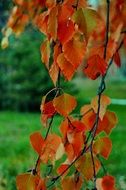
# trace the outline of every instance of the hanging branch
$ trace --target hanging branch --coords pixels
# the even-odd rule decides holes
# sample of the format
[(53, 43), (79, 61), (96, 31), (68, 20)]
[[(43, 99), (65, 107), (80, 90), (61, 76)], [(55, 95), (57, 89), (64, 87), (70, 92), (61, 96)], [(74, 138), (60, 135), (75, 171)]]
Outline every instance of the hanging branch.
[[(58, 79), (57, 86), (48, 92), (46, 96), (47, 97), (51, 92), (56, 91), (56, 93), (54, 97), (54, 98), (57, 97), (58, 93), (59, 95), (60, 90), (62, 90), (62, 88), (60, 88), (60, 71), (59, 69)], [(46, 140), (49, 134), (53, 121), (55, 114), (51, 117), (51, 118), (50, 122), (49, 122), (47, 131), (45, 136), (44, 141)], [(40, 155), (39, 155), (36, 161), (34, 169), (31, 170), (33, 175), (36, 175), (37, 173), (37, 169), (40, 159)]]
[[(92, 162), (93, 166), (94, 178), (94, 186), (96, 189), (96, 171), (94, 159), (93, 152), (93, 145), (94, 139), (96, 135), (97, 130), (99, 122), (99, 118), (100, 108), (101, 104), (100, 104), (102, 93), (104, 92), (105, 88), (105, 79), (107, 72), (106, 70), (106, 74), (102, 77), (100, 85), (98, 89), (98, 106), (96, 115), (95, 124), (92, 135), (93, 136), (91, 141), (90, 148)], [(108, 0), (106, 0), (107, 6), (106, 22), (106, 32), (105, 43), (104, 52), (104, 56), (103, 57), (105, 61), (106, 59), (107, 51), (107, 47), (109, 38), (108, 36), (109, 34), (109, 23), (110, 7), (110, 1)]]

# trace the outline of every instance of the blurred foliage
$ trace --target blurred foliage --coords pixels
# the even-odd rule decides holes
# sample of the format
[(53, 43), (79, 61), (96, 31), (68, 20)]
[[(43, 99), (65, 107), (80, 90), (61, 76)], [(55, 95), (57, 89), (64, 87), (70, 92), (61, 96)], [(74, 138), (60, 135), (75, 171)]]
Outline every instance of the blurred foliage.
[[(10, 46), (8, 49), (1, 51), (0, 60), (0, 84), (1, 88), (0, 93), (0, 109), (10, 109), (22, 111), (39, 111), (42, 96), (44, 96), (52, 87), (53, 89), (53, 84), (51, 80), (48, 75), (48, 73), (45, 67), (41, 62), (41, 58), (39, 48), (41, 44), (44, 39), (44, 36), (42, 35), (34, 29), (31, 29), (31, 27), (28, 27), (26, 31), (20, 37), (16, 39), (15, 39), (13, 35), (10, 40)], [(69, 84), (62, 82), (62, 85), (68, 89), (70, 91), (74, 89), (72, 84)]]
[(49, 78), (46, 70), (41, 62), (40, 54), (39, 49), (40, 44), (44, 37), (35, 31), (31, 31), (30, 30), (25, 33), (19, 38), (15, 40), (14, 41), (14, 37), (12, 37), (11, 42), (11, 47), (1, 52), (0, 61), (0, 84), (1, 88), (0, 95), (0, 108), (9, 108), (19, 110), (24, 110), (26, 111), (31, 110), (36, 110), (40, 104), (41, 100), (41, 98), (52, 86), (51, 80)]

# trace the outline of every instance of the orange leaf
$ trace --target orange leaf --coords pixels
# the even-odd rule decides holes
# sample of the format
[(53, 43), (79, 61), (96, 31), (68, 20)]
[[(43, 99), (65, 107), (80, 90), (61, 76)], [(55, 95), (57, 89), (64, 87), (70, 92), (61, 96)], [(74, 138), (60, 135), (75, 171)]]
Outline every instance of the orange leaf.
[[(90, 153), (86, 153), (85, 155), (81, 157), (77, 162), (76, 160), (75, 166), (79, 172), (83, 174), (83, 177), (87, 180), (89, 180), (93, 178), (94, 173), (92, 160), (91, 155)], [(101, 165), (100, 164), (99, 160), (94, 156), (94, 160), (96, 172), (96, 174), (99, 170)]]
[(44, 148), (43, 146), (43, 151), (42, 151), (40, 159), (45, 163), (47, 163), (49, 159), (52, 163), (53, 162), (56, 160), (56, 154), (59, 147), (62, 142), (61, 139), (62, 138), (55, 134), (50, 134), (45, 141)]
[(61, 4), (63, 5), (59, 7), (58, 23), (59, 22), (60, 23), (68, 21), (69, 19), (72, 15), (74, 11), (74, 10), (71, 5), (63, 4)]
[(36, 132), (30, 135), (30, 141), (32, 146), (36, 152), (40, 155), (41, 155), (42, 149), (44, 144), (44, 140), (39, 132)]
[(91, 110), (91, 111), (84, 115), (81, 120), (84, 124), (86, 126), (86, 130), (91, 130), (94, 124), (96, 118), (96, 114)]
[(86, 128), (86, 127), (82, 122), (78, 120), (75, 120), (71, 122), (72, 126), (73, 126), (75, 131), (78, 132), (84, 132)]
[(63, 179), (61, 183), (62, 183), (62, 186), (63, 190), (80, 190), (83, 182), (81, 177), (78, 177), (80, 178), (76, 181), (77, 180), (73, 177), (67, 177)]
[(118, 68), (119, 67), (121, 66), (121, 61), (120, 56), (118, 50), (114, 55), (114, 62)]
[(56, 40), (57, 36), (57, 30), (58, 26), (57, 19), (58, 12), (57, 7), (53, 7), (50, 12), (49, 14), (48, 25), (48, 31), (54, 41)]
[(66, 58), (65, 58), (63, 53), (62, 53), (58, 56), (57, 61), (58, 65), (60, 68), (63, 74), (67, 80), (71, 80), (72, 76), (73, 77), (75, 70), (71, 63), (66, 60)]
[(105, 159), (109, 159), (108, 158), (112, 148), (112, 144), (111, 140), (107, 137), (102, 137), (97, 140), (95, 142), (93, 146), (93, 150), (95, 154), (101, 154)]
[(116, 190), (115, 185), (115, 180), (113, 176), (104, 176), (103, 178), (99, 178), (96, 180), (96, 184), (97, 190)]
[[(82, 132), (77, 132), (79, 133), (73, 133), (73, 135), (71, 134), (72, 135), (71, 139), (71, 143), (73, 147), (74, 151), (74, 156), (78, 156), (82, 150), (84, 143), (84, 136)], [(70, 142), (70, 138), (69, 136), (69, 140)]]
[(86, 68), (84, 68), (84, 72), (87, 76), (88, 77), (92, 79), (93, 80), (94, 80), (100, 75), (104, 75), (106, 71), (107, 67), (107, 65), (103, 58), (102, 58), (98, 55), (94, 55), (92, 56), (88, 59)]
[[(67, 164), (62, 164), (57, 170), (58, 174), (61, 174), (67, 169), (69, 165)], [(63, 174), (67, 174), (68, 170), (67, 171)]]
[(49, 14), (48, 16), (49, 13), (46, 11), (44, 12), (39, 15), (37, 15), (36, 22), (35, 22), (37, 26), (41, 32), (47, 35), (48, 21)]
[(49, 73), (50, 76), (55, 86), (56, 86), (57, 80), (58, 80), (59, 68), (58, 66), (54, 61), (50, 68)]
[(76, 107), (77, 103), (75, 98), (72, 96), (66, 93), (65, 93), (61, 95), (55, 98), (54, 97), (53, 104), (57, 112), (65, 117), (67, 117), (72, 110)]
[(46, 0), (46, 6), (49, 8), (54, 7), (56, 5), (56, 1), (54, 0)]
[(57, 63), (57, 58), (58, 56), (61, 52), (61, 48), (59, 43), (56, 43), (56, 45), (54, 47), (53, 59), (54, 61), (51, 66), (49, 72), (51, 78), (55, 86), (56, 86), (56, 83), (58, 79), (59, 69), (59, 67)]
[(97, 133), (102, 132), (100, 131), (105, 131), (106, 134), (109, 135), (111, 131), (116, 125), (118, 121), (118, 119), (115, 113), (110, 111), (106, 111), (105, 116), (104, 114), (103, 120), (99, 122), (99, 127), (98, 125)]
[(54, 102), (50, 101), (46, 103), (45, 104), (46, 96), (44, 96), (42, 100), (41, 107), (40, 106), (41, 112), (41, 118), (43, 125), (46, 124), (46, 123), (49, 117), (50, 119), (56, 112), (55, 107), (54, 109), (53, 103)]
[(66, 145), (65, 143), (65, 151), (67, 155), (69, 161), (72, 162), (75, 156), (74, 151), (72, 144), (67, 143)]
[(18, 175), (16, 178), (16, 185), (18, 190), (35, 190), (36, 188), (36, 182), (38, 182), (39, 178), (38, 180), (38, 176), (36, 176), (29, 174), (20, 174), (22, 175)]
[(90, 104), (82, 106), (80, 111), (81, 115), (85, 115), (86, 114), (92, 110), (92, 108)]
[(45, 40), (41, 46), (40, 48), (41, 52), (41, 56), (42, 62), (44, 62), (46, 67), (48, 68), (46, 69), (49, 69), (49, 65), (50, 51), (50, 44), (48, 40)]
[[(102, 95), (100, 101), (100, 109), (99, 116), (101, 120), (102, 120), (106, 111), (106, 108), (111, 102), (109, 97), (105, 95)], [(91, 105), (95, 113), (97, 113), (98, 107), (98, 96), (97, 96), (93, 98), (91, 102)]]
[(61, 123), (60, 128), (60, 130), (63, 136), (63, 138), (66, 138), (67, 136), (67, 132), (69, 127), (68, 123), (68, 119), (66, 119)]
[[(102, 131), (103, 131), (108, 135), (109, 135), (111, 131), (116, 125), (118, 121), (117, 117), (115, 113), (107, 110), (103, 118), (103, 120), (101, 120), (99, 119), (97, 130), (97, 134), (101, 132)], [(84, 124), (86, 126), (86, 130), (91, 130), (95, 122), (96, 118), (96, 114), (92, 111), (88, 113), (84, 116), (83, 116), (81, 120)]]
[(71, 20), (67, 20), (63, 22), (60, 22), (58, 25), (58, 34), (57, 34), (59, 39), (62, 44), (63, 44), (69, 41), (73, 36), (75, 31), (74, 28), (74, 24)]
[(65, 58), (72, 64), (75, 69), (81, 64), (84, 57), (84, 56), (86, 49), (85, 44), (83, 40), (81, 40), (81, 36), (77, 34), (78, 35), (73, 36), (75, 37), (63, 45), (63, 49)]

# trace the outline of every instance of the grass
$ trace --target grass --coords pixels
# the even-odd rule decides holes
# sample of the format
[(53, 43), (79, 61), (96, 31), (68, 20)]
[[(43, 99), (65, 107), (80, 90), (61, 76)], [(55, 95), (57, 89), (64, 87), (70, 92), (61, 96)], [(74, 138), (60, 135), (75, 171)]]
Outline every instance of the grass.
[[(2, 163), (0, 166), (0, 190), (15, 190), (15, 176), (20, 173), (24, 172), (33, 167), (37, 156), (32, 149), (29, 142), (29, 134), (35, 131), (41, 130), (41, 126), (40, 121), (39, 114), (27, 113), (4, 112), (0, 112), (0, 163)], [(105, 161), (105, 165), (108, 170), (112, 175), (116, 176), (119, 181), (120, 177), (124, 176), (125, 178), (126, 174), (126, 166), (125, 162), (126, 154), (126, 147), (125, 140), (126, 128), (125, 107), (121, 106), (122, 107), (116, 106), (112, 106), (111, 109), (113, 110), (117, 110), (117, 113), (120, 119), (118, 126), (115, 129), (111, 135), (111, 137), (113, 141), (113, 150), (110, 157), (108, 161)], [(60, 121), (57, 117), (55, 121), (55, 126), (59, 125)]]
[[(40, 119), (40, 113), (21, 113), (2, 111), (4, 112), (0, 112), (0, 190), (16, 190), (15, 183), (15, 178), (17, 174), (22, 173), (33, 167), (36, 160), (37, 156), (30, 146), (29, 140), (29, 136), (32, 132), (37, 131), (42, 129)], [(109, 109), (116, 112), (118, 116), (119, 120), (118, 125), (113, 131), (111, 135), (111, 138), (113, 142), (113, 148), (112, 152), (108, 161), (104, 160), (105, 167), (106, 167), (110, 174), (114, 175), (117, 179), (117, 181), (120, 190), (126, 190), (126, 163), (125, 165), (126, 154), (126, 106), (112, 105), (109, 108)], [(92, 87), (91, 84), (86, 81), (80, 81), (78, 86), (79, 92), (77, 98), (81, 105), (89, 101), (89, 99), (95, 95), (98, 83), (94, 82)], [(125, 98), (126, 100), (126, 95), (125, 91), (124, 84), (121, 83), (117, 91), (116, 89), (116, 83), (112, 83), (108, 86), (107, 95), (111, 94), (111, 97), (116, 98)], [(54, 122), (55, 124), (54, 129), (57, 133), (57, 127), (60, 123), (59, 117), (56, 117)], [(86, 86), (86, 90), (83, 90), (84, 86)], [(81, 101), (84, 100), (84, 102)]]

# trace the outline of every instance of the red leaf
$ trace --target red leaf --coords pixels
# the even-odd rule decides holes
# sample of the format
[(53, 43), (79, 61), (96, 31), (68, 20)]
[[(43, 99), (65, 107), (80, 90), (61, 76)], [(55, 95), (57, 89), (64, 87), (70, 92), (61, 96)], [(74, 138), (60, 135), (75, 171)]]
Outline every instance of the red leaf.
[(57, 61), (58, 65), (60, 68), (63, 74), (67, 80), (71, 80), (72, 76), (73, 77), (75, 70), (71, 63), (66, 60), (66, 58), (65, 58), (63, 53), (62, 53), (58, 56)]
[(43, 63), (45, 63), (45, 65), (47, 68), (48, 69), (49, 69), (49, 65), (50, 51), (50, 44), (48, 40), (45, 40), (41, 46), (40, 48), (41, 52), (41, 58)]
[(44, 140), (39, 132), (36, 132), (30, 135), (30, 141), (32, 145), (32, 146), (36, 152), (40, 155), (41, 155), (42, 149), (44, 144)]
[(63, 44), (69, 41), (73, 36), (75, 31), (74, 28), (74, 24), (71, 20), (67, 20), (63, 22), (60, 22), (58, 25), (58, 37), (61, 43)]
[[(67, 164), (62, 164), (57, 170), (58, 174), (61, 174), (67, 169), (69, 165)], [(63, 174), (67, 174), (68, 170), (67, 171)]]
[(118, 68), (119, 67), (121, 66), (121, 61), (120, 56), (118, 51), (116, 51), (116, 53), (114, 55), (114, 62)]
[(100, 154), (106, 159), (108, 159), (110, 153), (112, 149), (112, 144), (111, 140), (107, 137), (102, 137), (98, 139), (98, 141), (97, 139), (93, 145), (93, 150), (95, 154)]
[(106, 71), (107, 67), (107, 65), (105, 61), (98, 55), (94, 55), (92, 56), (88, 59), (86, 69), (85, 67), (84, 72), (87, 76), (88, 77), (94, 80), (100, 75), (104, 75)]
[(82, 63), (85, 53), (86, 49), (84, 41), (82, 40), (80, 34), (76, 34), (73, 39), (72, 39), (66, 43), (64, 44), (63, 49), (65, 58), (72, 64), (75, 69)]
[(97, 190), (116, 190), (115, 185), (115, 180), (113, 176), (108, 176), (110, 175), (106, 176), (102, 177), (104, 178), (99, 178), (96, 180), (96, 184)]

